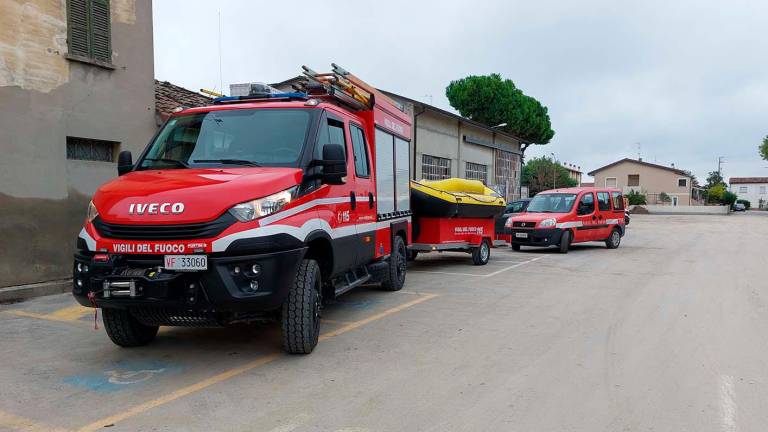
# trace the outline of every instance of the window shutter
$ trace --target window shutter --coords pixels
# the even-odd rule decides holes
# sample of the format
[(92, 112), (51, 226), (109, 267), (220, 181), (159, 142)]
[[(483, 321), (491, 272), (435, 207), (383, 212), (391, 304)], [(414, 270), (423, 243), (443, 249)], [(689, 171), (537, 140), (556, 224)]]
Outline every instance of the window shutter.
[(90, 49), (88, 23), (89, 16), (88, 9), (88, 0), (68, 0), (68, 39), (69, 53), (73, 55), (78, 55), (88, 57), (90, 56)]
[(110, 63), (112, 62), (111, 54), (110, 7), (109, 0), (90, 0), (91, 4), (90, 25), (91, 23), (91, 55), (94, 59)]

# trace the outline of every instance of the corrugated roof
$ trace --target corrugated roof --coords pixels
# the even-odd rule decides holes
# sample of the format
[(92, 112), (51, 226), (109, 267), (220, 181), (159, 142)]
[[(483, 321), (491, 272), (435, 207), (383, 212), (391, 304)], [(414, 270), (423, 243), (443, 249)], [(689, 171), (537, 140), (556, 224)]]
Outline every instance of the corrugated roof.
[(624, 158), (594, 170), (588, 173), (588, 175), (593, 176), (597, 172), (616, 165), (624, 162), (628, 162), (651, 167), (665, 170), (673, 172), (690, 178), (690, 174), (683, 170), (675, 168), (662, 165), (655, 164), (643, 161), (629, 158)]
[(213, 99), (198, 93), (170, 83), (166, 81), (161, 81), (155, 80), (155, 99), (156, 109), (161, 116), (166, 117), (173, 113), (178, 107), (187, 108), (210, 105), (213, 103)]
[(763, 183), (768, 183), (768, 177), (733, 177), (729, 179), (729, 184), (742, 184)]

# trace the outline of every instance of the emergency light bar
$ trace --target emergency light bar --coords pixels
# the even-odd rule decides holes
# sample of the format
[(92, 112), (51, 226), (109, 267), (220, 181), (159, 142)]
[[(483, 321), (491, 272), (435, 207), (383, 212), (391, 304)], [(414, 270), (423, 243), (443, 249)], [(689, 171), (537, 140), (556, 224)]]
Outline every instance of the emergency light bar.
[(227, 103), (243, 101), (274, 100), (288, 100), (295, 99), (304, 100), (308, 99), (308, 94), (301, 92), (291, 92), (289, 93), (276, 93), (256, 94), (244, 96), (228, 96), (216, 98), (214, 100), (214, 104)]

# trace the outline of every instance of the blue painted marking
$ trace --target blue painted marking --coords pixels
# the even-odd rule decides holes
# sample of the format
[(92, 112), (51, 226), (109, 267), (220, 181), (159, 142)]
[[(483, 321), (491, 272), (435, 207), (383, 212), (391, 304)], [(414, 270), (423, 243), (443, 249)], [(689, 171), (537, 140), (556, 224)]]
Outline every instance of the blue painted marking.
[(119, 391), (143, 385), (160, 375), (165, 375), (171, 373), (177, 373), (185, 368), (181, 366), (171, 365), (157, 361), (121, 361), (113, 364), (102, 371), (88, 374), (68, 376), (63, 379), (65, 383), (97, 392), (106, 393)]

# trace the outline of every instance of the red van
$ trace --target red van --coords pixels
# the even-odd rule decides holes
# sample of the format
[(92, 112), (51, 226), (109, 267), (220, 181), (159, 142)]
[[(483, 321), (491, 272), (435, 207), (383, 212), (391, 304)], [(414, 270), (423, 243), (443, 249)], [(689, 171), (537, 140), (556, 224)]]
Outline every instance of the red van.
[(594, 188), (566, 188), (545, 191), (538, 194), (531, 200), (525, 213), (509, 218), (505, 226), (507, 233), (511, 234), (511, 247), (515, 250), (520, 250), (521, 246), (558, 246), (561, 253), (567, 253), (570, 244), (594, 241), (603, 241), (610, 250), (618, 247), (625, 233), (624, 210), (622, 192), (616, 189)]

